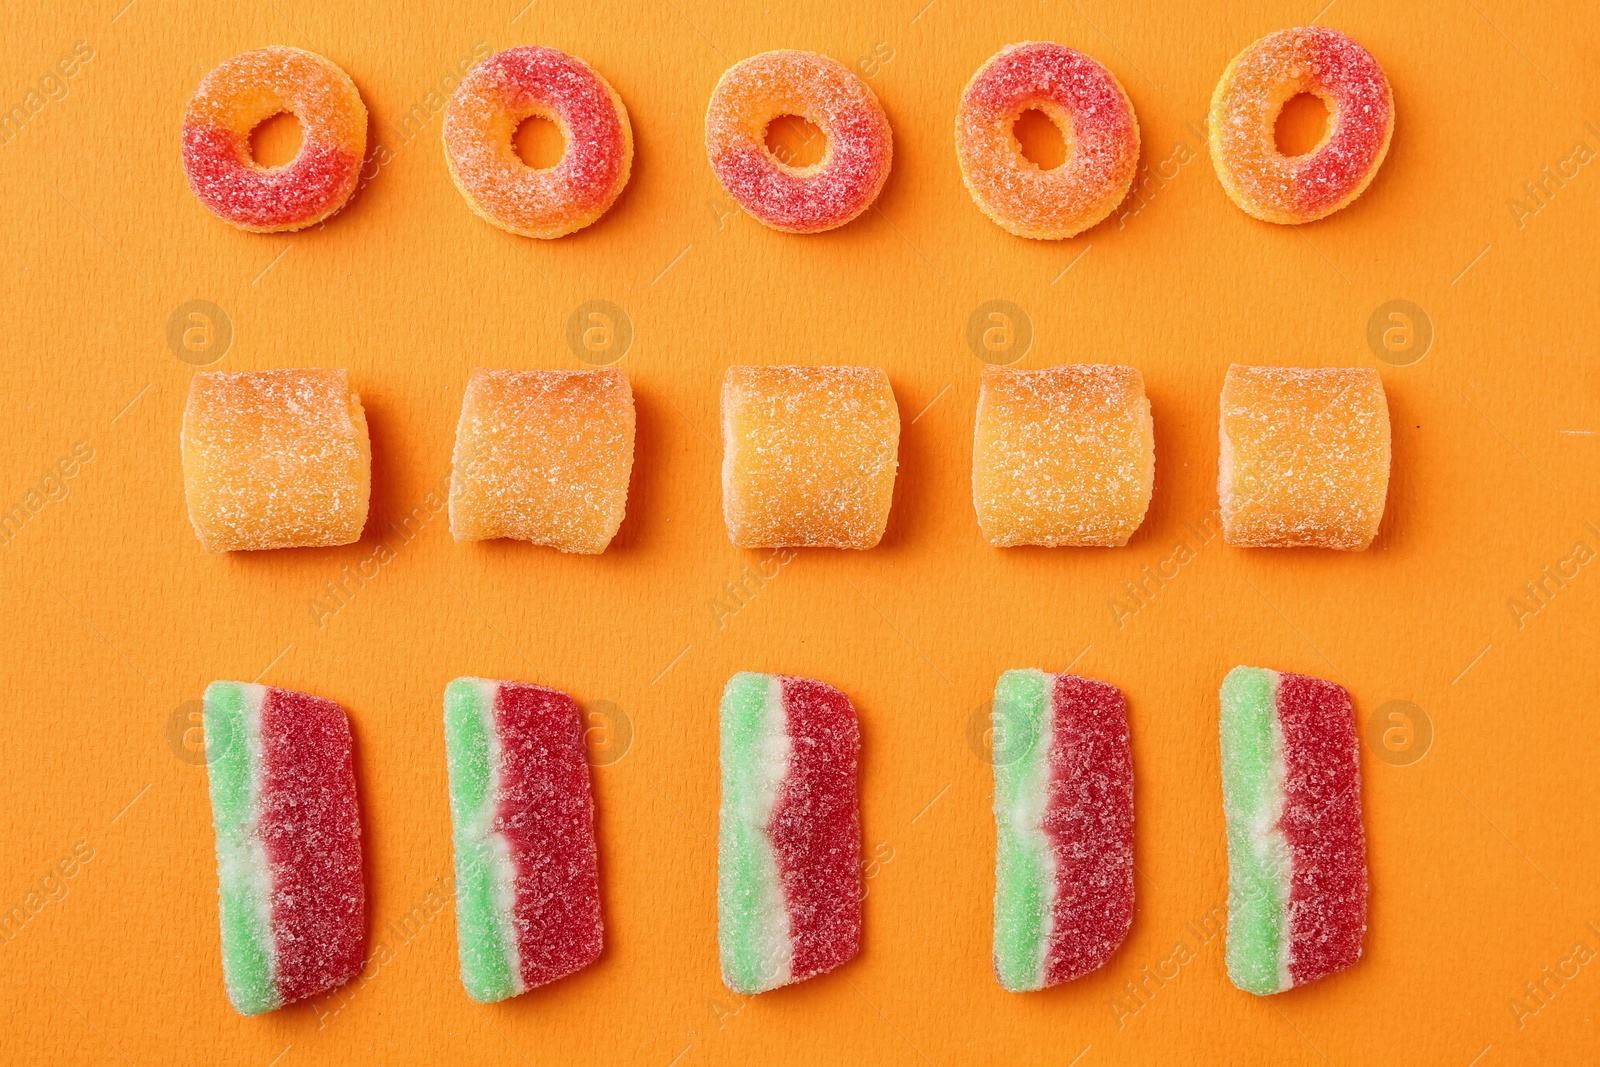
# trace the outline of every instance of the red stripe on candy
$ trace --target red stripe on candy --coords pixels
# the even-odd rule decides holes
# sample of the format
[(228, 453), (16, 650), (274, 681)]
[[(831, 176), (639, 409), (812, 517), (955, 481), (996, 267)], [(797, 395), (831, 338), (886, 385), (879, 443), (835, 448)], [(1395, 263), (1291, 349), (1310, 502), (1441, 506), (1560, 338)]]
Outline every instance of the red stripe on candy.
[(861, 842), (857, 785), (859, 730), (855, 711), (844, 694), (824, 683), (786, 676), (781, 680), (787, 731), (793, 743), (788, 772), (772, 810), (769, 831), (789, 912), (793, 952), (792, 979), (798, 981), (826, 971), (856, 956), (860, 946), (862, 903)]
[(599, 957), (603, 935), (599, 896), (597, 851), (593, 830), (594, 807), (579, 710), (570, 696), (557, 690), (525, 684), (503, 683), (498, 686), (494, 709), (500, 745), (500, 801), (494, 827), (508, 842), (516, 870), (512, 921), (519, 950), (523, 982), (530, 988), (578, 971)]
[(1365, 926), (1367, 883), (1364, 832), (1361, 813), (1359, 760), (1351, 699), (1343, 687), (1318, 679), (1287, 673), (1281, 674), (1277, 698), (1286, 771), (1284, 812), (1279, 823), (1291, 852), (1293, 868), (1289, 905), (1291, 945), (1290, 975), (1297, 986), (1354, 964), (1360, 957)]
[(990, 118), (1008, 117), (1018, 110), (1045, 99), (1057, 103), (1071, 114), (1075, 143), (1095, 138), (1131, 138), (1134, 125), (1124, 95), (1106, 69), (1096, 61), (1080, 53), (1052, 43), (1038, 42), (1018, 46), (1004, 52), (970, 88), (967, 103), (981, 108)]
[(232, 222), (252, 226), (274, 226), (316, 217), (350, 188), (361, 165), (361, 159), (338, 146), (306, 141), (292, 162), (278, 169), (257, 169), (242, 162), (249, 154), (244, 139), (232, 131), (212, 126), (188, 126), (183, 133), (183, 154), (191, 188), (202, 203), (215, 213)]
[(271, 914), (277, 957), (276, 982), (281, 999), (288, 1002), (311, 996), (352, 979), (363, 966), (365, 943), (361, 842), (348, 720), (339, 704), (317, 697), (273, 688), (268, 690), (261, 712), (262, 774), (259, 829), (272, 875)]
[(558, 114), (570, 131), (570, 145), (557, 166), (576, 205), (587, 209), (607, 197), (621, 173), (624, 147), (621, 126), (611, 94), (588, 67), (558, 49), (523, 45), (497, 54), (484, 61), (484, 74), (502, 95), (503, 106), (514, 115), (546, 106)]
[(1076, 978), (1101, 966), (1115, 951), (1130, 929), (1133, 903), (1133, 779), (1125, 700), (1120, 690), (1108, 683), (1061, 674), (1055, 680), (1053, 706), (1055, 744), (1050, 756), (1051, 777), (1042, 827), (1049, 840), (1056, 867), (1057, 894), (1052, 909), (1053, 928), (1045, 964), (1045, 984), (1050, 985)]
[(780, 169), (760, 145), (740, 142), (713, 162), (718, 177), (736, 200), (747, 205), (764, 220), (795, 230), (827, 229), (857, 216), (876, 195), (890, 159), (890, 147), (883, 134), (883, 118), (866, 107), (842, 109), (832, 121), (829, 132), (831, 155), (821, 171), (799, 175)]
[(1346, 35), (1333, 31), (1312, 29), (1300, 41), (1312, 84), (1323, 86), (1336, 100), (1336, 120), (1330, 142), (1295, 168), (1296, 204), (1304, 212), (1316, 212), (1343, 199), (1376, 164), (1388, 135), (1392, 106), (1389, 86), (1381, 67), (1366, 49)]

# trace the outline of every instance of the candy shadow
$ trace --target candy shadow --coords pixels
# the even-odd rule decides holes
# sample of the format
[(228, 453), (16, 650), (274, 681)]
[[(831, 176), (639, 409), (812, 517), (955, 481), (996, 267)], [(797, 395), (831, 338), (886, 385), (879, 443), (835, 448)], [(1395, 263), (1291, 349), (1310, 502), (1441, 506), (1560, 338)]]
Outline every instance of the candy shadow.
[[(834, 231), (849, 230), (853, 226), (876, 216), (880, 222), (888, 222), (888, 215), (880, 210), (880, 205), (893, 206), (899, 196), (901, 188), (905, 180), (906, 160), (903, 154), (903, 145), (895, 142), (893, 131), (901, 126), (894, 114), (879, 96), (879, 101), (889, 125), (894, 153), (887, 176), (877, 195), (860, 216)], [(899, 241), (899, 237), (895, 235), (894, 240)], [(824, 153), (828, 149), (824, 144)], [(893, 234), (892, 222), (890, 227)]]
[(1404, 395), (1386, 389), (1391, 427), (1391, 449), (1390, 474), (1384, 512), (1377, 535), (1368, 550), (1386, 550), (1404, 546), (1405, 525), (1418, 485), (1412, 464), (1411, 434), (1421, 430), (1421, 416)]
[[(376, 931), (374, 916), (379, 912), (373, 888), (375, 884), (373, 859), (378, 850), (372, 836), (373, 821), (368, 812), (367, 803), (375, 788), (370, 771), (366, 769), (361, 755), (365, 745), (363, 740), (364, 726), (346, 708), (345, 713), (351, 736), (351, 762), (356, 786), (357, 818), (360, 829), (361, 864), (364, 904), (363, 911), (364, 957), (363, 972), (371, 963)], [(359, 976), (351, 981), (361, 981)]]
[(869, 868), (868, 863), (876, 858), (882, 842), (888, 842), (888, 838), (873, 834), (867, 823), (862, 797), (883, 795), (880, 754), (888, 744), (889, 732), (884, 726), (881, 714), (862, 707), (857, 697), (847, 695), (856, 711), (860, 741), (856, 780), (858, 812), (861, 818), (861, 863), (862, 877), (861, 932), (856, 955), (832, 970), (801, 984), (807, 984), (855, 969), (869, 953), (872, 932), (875, 928), (869, 913), (878, 909), (872, 902), (875, 898), (874, 887), (866, 872), (873, 868), (881, 876), (884, 864)]
[[(629, 749), (614, 763), (598, 766), (591, 762), (589, 766), (590, 787), (594, 805), (593, 830), (597, 846), (598, 890), (602, 928), (602, 943), (600, 952), (592, 962), (580, 971), (559, 980), (556, 985), (590, 974), (602, 972), (615, 953), (612, 940), (616, 934), (614, 877), (607, 877), (618, 865), (618, 851), (607, 846), (621, 830), (612, 827), (611, 808), (620, 802), (621, 783), (614, 783), (607, 791), (613, 794), (609, 802), (603, 802), (601, 782), (608, 777), (616, 777), (612, 769), (617, 763), (624, 762), (631, 749), (631, 737)], [(592, 761), (593, 753), (586, 747), (586, 757)]]
[[(377, 116), (368, 106), (366, 148), (357, 179), (357, 185), (350, 198), (338, 212), (313, 228), (312, 232), (340, 222), (368, 215), (374, 210), (391, 210), (397, 205), (389, 204), (369, 209), (366, 204), (371, 198), (371, 186), (377, 184), (384, 170), (394, 162), (399, 150), (384, 141)], [(374, 98), (357, 82), (357, 89), (364, 101)]]
[(1147, 378), (1145, 385), (1146, 394), (1150, 403), (1154, 442), (1154, 465), (1151, 498), (1141, 523), (1131, 536), (1125, 548), (1137, 548), (1157, 536), (1156, 530), (1167, 518), (1169, 512), (1168, 499), (1170, 492), (1167, 483), (1171, 480), (1174, 466), (1178, 461), (1171, 436), (1163, 434), (1160, 429), (1163, 425), (1177, 425), (1181, 418), (1175, 411), (1168, 422), (1168, 403), (1160, 389), (1152, 389)]
[[(925, 431), (918, 431), (915, 424), (906, 421), (906, 414), (902, 407), (900, 432), (898, 442), (898, 466), (885, 532), (876, 549), (898, 549), (908, 542), (908, 531), (927, 526), (927, 517), (938, 502), (927, 492), (922, 491), (922, 478), (933, 469), (934, 449)], [(903, 394), (903, 388), (891, 377), (891, 386), (898, 400)], [(915, 488), (908, 488), (908, 481), (918, 482)]]
[[(398, 450), (399, 441), (398, 426), (402, 420), (399, 415), (392, 414), (383, 398), (361, 395), (361, 403), (366, 417), (371, 455), (371, 489), (366, 523), (359, 542), (352, 546), (340, 546), (345, 549), (374, 547), (391, 521), (402, 517), (388, 513), (399, 496), (395, 465), (390, 459)], [(355, 392), (362, 393), (358, 385)]]
[(627, 502), (624, 517), (606, 551), (607, 555), (614, 553), (625, 555), (638, 551), (645, 542), (643, 530), (656, 520), (659, 510), (660, 492), (665, 475), (660, 460), (668, 454), (667, 438), (664, 430), (666, 418), (655, 394), (634, 386), (635, 427), (634, 456), (629, 481)]

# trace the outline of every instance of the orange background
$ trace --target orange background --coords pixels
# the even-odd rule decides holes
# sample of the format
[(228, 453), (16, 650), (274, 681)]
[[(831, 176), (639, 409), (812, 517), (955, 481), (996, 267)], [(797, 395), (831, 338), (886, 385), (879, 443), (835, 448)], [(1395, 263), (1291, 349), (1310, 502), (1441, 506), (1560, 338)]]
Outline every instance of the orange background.
[[(3, 546), (5, 683), (0, 906), (27, 914), (0, 946), (7, 1059), (83, 1063), (547, 1062), (730, 1063), (1536, 1063), (1593, 1056), (1600, 977), (1600, 859), (1595, 848), (1600, 424), (1595, 367), (1600, 27), (1586, 5), (1478, 0), (1116, 4), (1110, 1), (730, 4), (700, 0), (238, 5), (109, 1), (6, 6), (0, 90), (30, 117), (0, 148), (7, 414), (0, 505), (19, 504), (79, 441), (92, 452)], [(249, 1021), (232, 1013), (221, 986), (210, 810), (187, 716), (209, 680), (253, 678), (338, 699), (355, 724), (374, 961), (344, 992)], [(441, 690), (460, 674), (533, 680), (571, 690), (592, 712), (607, 951), (584, 973), (496, 1007), (469, 1003), (456, 978)], [(862, 800), (869, 889), (862, 957), (833, 975), (746, 1001), (721, 987), (715, 949), (716, 699), (739, 668), (813, 675), (846, 690), (863, 718)], [(1227, 984), (1218, 929), (1227, 891), (1214, 694), (1237, 663), (1308, 672), (1348, 686), (1361, 721), (1372, 893), (1365, 959), (1346, 974), (1264, 1001)], [(1131, 936), (1103, 971), (1041, 995), (1004, 994), (989, 970), (992, 820), (981, 724), (997, 674), (1024, 665), (1075, 670), (1122, 686), (1130, 702), (1136, 763), (1138, 900)], [(168, 317), (195, 298), (223, 309), (233, 337), (214, 369), (347, 366), (369, 412), (374, 454), (373, 526), (359, 545), (220, 557), (202, 554), (185, 517), (177, 439), (192, 361), (218, 357), (168, 346)], [(564, 339), (573, 310), (596, 298), (622, 307), (634, 334), (623, 360), (638, 396), (637, 464), (625, 527), (602, 558), (507, 543), (456, 545), (426, 499), (447, 473), (458, 403), (471, 367), (583, 367)], [(1155, 408), (1158, 483), (1147, 522), (1125, 550), (990, 550), (969, 503), (970, 432), (981, 361), (965, 340), (969, 315), (991, 298), (1019, 305), (1034, 335), (1023, 367), (1086, 359), (1141, 367)], [(899, 486), (886, 543), (867, 553), (806, 551), (757, 582), (766, 554), (731, 548), (719, 517), (718, 381), (732, 362), (865, 363), (888, 369), (904, 415)], [(1217, 394), (1228, 362), (1379, 367), (1394, 417), (1394, 473), (1383, 532), (1367, 554), (1236, 550), (1203, 533), (1215, 500)], [(475, 218), (447, 179), (432, 92), (480, 44), (554, 44), (592, 62), (628, 103), (638, 147), (631, 186), (599, 224), (555, 243), (509, 237)], [(1262, 33), (1315, 19), (1355, 35), (1385, 64), (1398, 104), (1393, 150), (1372, 188), (1347, 211), (1300, 229), (1255, 223), (1225, 199), (1197, 137), (1215, 79), (1233, 54)], [(1137, 106), (1150, 181), (1118, 217), (1069, 242), (1031, 244), (988, 223), (963, 192), (950, 138), (962, 84), (1003, 43), (1053, 38), (1108, 64)], [(354, 77), (390, 158), (328, 226), (295, 235), (247, 235), (208, 215), (187, 191), (179, 159), (180, 116), (201, 75), (227, 56), (275, 42), (321, 51)], [(768, 231), (731, 207), (704, 159), (701, 111), (721, 70), (776, 46), (820, 50), (867, 71), (896, 131), (896, 166), (875, 209), (840, 232), (800, 238)], [(1394, 298), (1423, 308), (1433, 343), (1417, 362), (1369, 345), (1368, 319)], [(381, 536), (395, 552), (332, 613), (309, 604), (375, 554)], [(32, 103), (27, 95), (79, 40), (94, 54)], [(1409, 742), (1401, 720), (1367, 722), (1389, 700), (1413, 701)], [(1111, 608), (1127, 580), (1155, 591), (1136, 612)], [(426, 522), (408, 542), (388, 530), (419, 507)], [(1530, 580), (1550, 591), (1514, 609)]]

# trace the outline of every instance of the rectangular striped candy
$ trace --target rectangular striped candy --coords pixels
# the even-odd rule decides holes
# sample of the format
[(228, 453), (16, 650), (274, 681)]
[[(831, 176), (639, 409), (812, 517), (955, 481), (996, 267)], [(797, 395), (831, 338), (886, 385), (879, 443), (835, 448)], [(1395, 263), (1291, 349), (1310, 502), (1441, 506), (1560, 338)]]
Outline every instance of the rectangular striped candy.
[(719, 832), (718, 909), (723, 982), (736, 993), (753, 994), (813, 977), (852, 959), (859, 951), (862, 922), (861, 838), (857, 784), (859, 733), (856, 713), (846, 695), (823, 683), (796, 677), (740, 672), (728, 681), (721, 704), (722, 791)]
[(1037, 990), (1082, 976), (1104, 964), (1123, 941), (1131, 925), (1134, 890), (1133, 849), (1133, 775), (1125, 699), (1117, 687), (1096, 680), (1035, 670), (1010, 670), (998, 679), (993, 706), (994, 810), (997, 828), (993, 963), (1000, 985), (1011, 991)]
[(455, 854), (458, 943), (462, 981), (470, 997), (484, 1004), (502, 1000), (583, 969), (599, 956), (603, 940), (593, 799), (579, 708), (569, 695), (558, 690), (524, 683), (458, 677), (445, 689), (444, 710)]
[(1351, 699), (1342, 686), (1306, 676), (1240, 666), (1229, 672), (1221, 688), (1221, 756), (1229, 858), (1229, 915), (1225, 958), (1231, 980), (1239, 989), (1261, 995), (1277, 993), (1353, 965), (1360, 957), (1366, 924), (1367, 877), (1357, 741)]
[(341, 706), (323, 698), (260, 685), (217, 681), (205, 691), (203, 719), (218, 858), (223, 966), (228, 998), (239, 1013), (253, 1016), (346, 983), (361, 970), (365, 954), (364, 891), (359, 819), (348, 722)]

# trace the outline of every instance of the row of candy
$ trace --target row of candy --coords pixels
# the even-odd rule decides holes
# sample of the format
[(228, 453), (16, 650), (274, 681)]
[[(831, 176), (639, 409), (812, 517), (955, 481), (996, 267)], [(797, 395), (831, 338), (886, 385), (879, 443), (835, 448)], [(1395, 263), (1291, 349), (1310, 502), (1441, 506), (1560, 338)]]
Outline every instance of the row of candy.
[[(340, 545), (358, 541), (368, 518), (371, 455), (364, 411), (343, 369), (196, 373), (182, 426), (183, 471), (189, 515), (203, 548), (213, 551)], [(1141, 373), (1127, 366), (1075, 364), (1042, 369), (984, 368), (975, 418), (971, 487), (979, 524), (990, 545), (1122, 546), (1142, 524), (1152, 495), (1155, 466), (1153, 423)], [(898, 467), (900, 415), (886, 372), (868, 367), (733, 366), (722, 387), (722, 500), (728, 534), (736, 546), (872, 548), (886, 533)], [(622, 371), (479, 370), (469, 377), (457, 426), (449, 499), (450, 528), (457, 541), (510, 538), (579, 553), (604, 552), (624, 518), (634, 455), (635, 409), (629, 377)], [(1237, 546), (1368, 548), (1385, 510), (1390, 463), (1390, 427), (1386, 396), (1376, 370), (1280, 368), (1233, 365), (1221, 391), (1219, 498), (1224, 537)]]
[[(341, 706), (320, 697), (252, 684), (215, 681), (205, 694), (204, 724), (217, 847), (223, 972), (230, 1003), (244, 1015), (262, 1013), (349, 982), (365, 966), (365, 887), (349, 724)], [(460, 974), (468, 996), (487, 1004), (584, 969), (601, 954), (603, 935), (593, 797), (579, 708), (563, 691), (528, 684), (460, 677), (448, 685), (444, 701)], [(821, 681), (742, 672), (728, 682), (722, 699), (717, 928), (723, 980), (735, 993), (758, 993), (825, 973), (857, 956), (861, 944), (864, 886), (858, 779), (860, 737), (856, 711), (845, 694)], [(1275, 993), (1353, 965), (1362, 953), (1368, 881), (1357, 746), (1349, 695), (1335, 683), (1241, 666), (1222, 683), (1220, 720), (1223, 796), (1229, 854), (1228, 974), (1238, 988), (1257, 994)], [(993, 965), (1000, 984), (1010, 991), (1036, 990), (1082, 976), (1108, 962), (1131, 928), (1134, 898), (1133, 775), (1126, 702), (1116, 686), (1072, 675), (1013, 669), (1000, 676), (993, 703), (995, 855)]]
[[(966, 189), (983, 213), (1008, 232), (1038, 240), (1068, 238), (1104, 220), (1126, 196), (1135, 178), (1140, 152), (1139, 124), (1128, 94), (1110, 71), (1091, 57), (1050, 41), (1006, 45), (976, 72), (963, 90), (955, 122), (955, 150)], [(586, 62), (551, 47), (520, 46), (485, 57), (461, 78), (446, 108), (441, 132), (451, 177), (473, 211), (492, 224), (525, 237), (556, 238), (592, 224), (612, 206), (629, 181), (635, 146), (628, 112), (615, 88)], [(1246, 212), (1265, 221), (1289, 224), (1319, 219), (1349, 204), (1369, 185), (1387, 153), (1394, 122), (1391, 90), (1381, 66), (1361, 45), (1338, 31), (1312, 26), (1277, 31), (1247, 46), (1226, 68), (1211, 100), (1208, 143), (1224, 191)], [(258, 232), (296, 230), (322, 221), (341, 209), (358, 186), (366, 151), (367, 110), (349, 75), (323, 56), (293, 48), (269, 47), (229, 58), (202, 79), (184, 115), (184, 165), (192, 191), (212, 212), (240, 228)], [(706, 150), (714, 173), (728, 194), (761, 223), (786, 232), (815, 233), (845, 225), (871, 207), (888, 178), (894, 154), (890, 123), (876, 95), (859, 76), (831, 58), (810, 51), (780, 50), (749, 57), (726, 70), (712, 93), (705, 119)], [(1329, 108), (1326, 135), (1306, 153), (1286, 154), (1276, 144), (1275, 124), (1285, 102), (1302, 92), (1319, 96)], [(250, 149), (253, 128), (281, 111), (297, 115), (305, 132), (302, 151), (283, 167), (261, 166)], [(769, 126), (786, 115), (810, 120), (827, 142), (817, 162), (800, 165), (769, 147)], [(1014, 131), (1018, 118), (1032, 110), (1056, 124), (1067, 151), (1064, 161), (1045, 169), (1026, 157)], [(553, 121), (565, 139), (561, 158), (550, 167), (529, 167), (515, 149), (516, 131), (529, 117)]]

